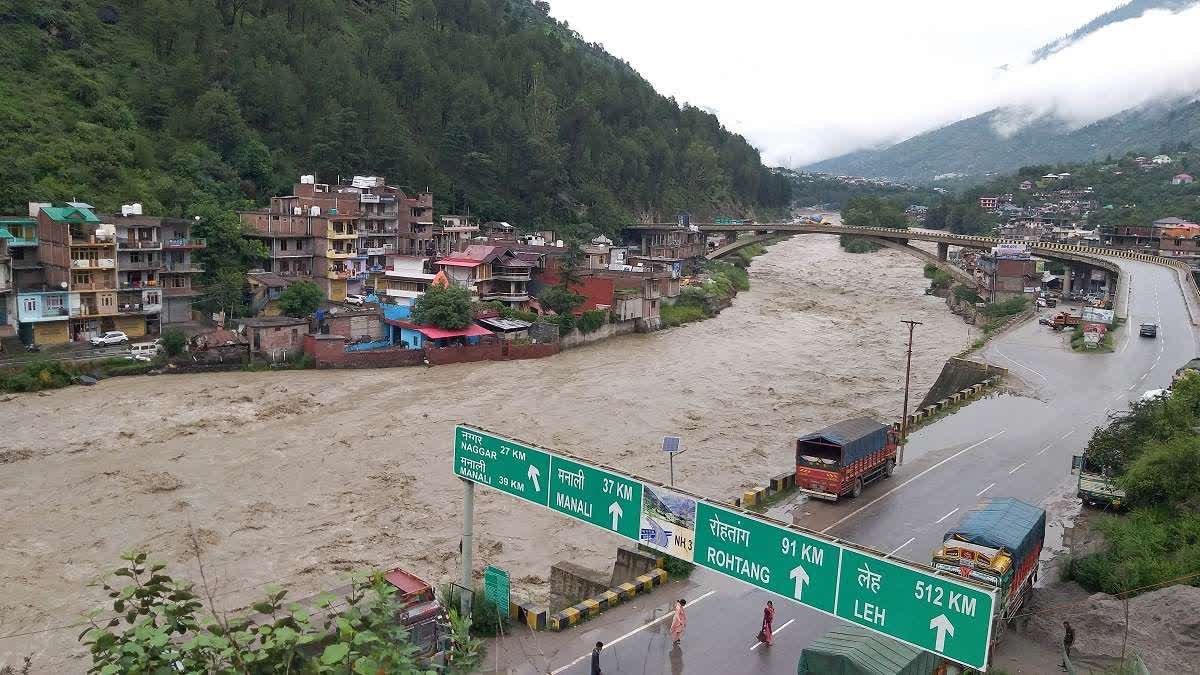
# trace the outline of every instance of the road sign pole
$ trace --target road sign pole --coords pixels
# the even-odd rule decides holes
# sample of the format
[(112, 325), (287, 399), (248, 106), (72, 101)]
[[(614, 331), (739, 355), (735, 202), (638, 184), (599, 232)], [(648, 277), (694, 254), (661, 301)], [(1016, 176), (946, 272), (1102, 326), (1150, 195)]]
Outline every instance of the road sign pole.
[(473, 541), (473, 507), (475, 482), (463, 479), (464, 489), (464, 502), (462, 546), (462, 574), (461, 583), (464, 590), (460, 592), (460, 615), (465, 617), (470, 611), (471, 605), (471, 594), (473, 590), (472, 567)]
[(670, 477), (670, 484), (673, 488), (674, 484), (674, 474), (673, 463), (674, 453), (669, 453)]
[(909, 332), (906, 361), (905, 384), (902, 416), (900, 422), (899, 454), (898, 458), (897, 465), (902, 465), (904, 452), (907, 436), (907, 424), (909, 412), (909, 388), (910, 380), (913, 334), (916, 325), (924, 325), (920, 322), (910, 320), (901, 320), (902, 323), (908, 324)]

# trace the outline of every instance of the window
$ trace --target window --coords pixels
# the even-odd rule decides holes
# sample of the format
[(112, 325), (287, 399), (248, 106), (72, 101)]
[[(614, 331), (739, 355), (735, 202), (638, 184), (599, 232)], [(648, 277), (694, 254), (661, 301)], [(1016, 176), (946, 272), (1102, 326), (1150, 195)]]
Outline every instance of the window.
[(63, 307), (63, 297), (58, 295), (53, 295), (51, 296), (46, 296), (45, 301), (45, 306), (49, 309), (57, 309)]
[(89, 272), (74, 272), (72, 275), (72, 284), (87, 285), (92, 283), (92, 274)]
[(111, 295), (101, 295), (99, 299), (101, 306), (111, 308), (114, 303), (115, 297)]
[(148, 304), (160, 304), (160, 294), (156, 291), (154, 292), (148, 292), (144, 294), (144, 302)]
[(279, 240), (280, 245), (279, 248), (280, 251), (286, 251), (288, 250), (287, 243), (288, 240), (284, 238)]
[(23, 300), (23, 310), (26, 312), (36, 312), (38, 309), (38, 303), (36, 297), (30, 297)]

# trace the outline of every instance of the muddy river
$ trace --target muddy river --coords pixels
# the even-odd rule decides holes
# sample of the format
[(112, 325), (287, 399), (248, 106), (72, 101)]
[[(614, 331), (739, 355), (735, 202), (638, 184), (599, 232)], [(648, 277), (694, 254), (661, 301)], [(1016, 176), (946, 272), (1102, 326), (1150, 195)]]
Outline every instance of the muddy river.
[[(6, 429), (1, 436), (0, 525), (0, 635), (69, 625), (104, 598), (86, 583), (116, 564), (121, 551), (138, 548), (170, 562), (176, 575), (198, 578), (188, 527), (193, 527), (219, 605), (241, 607), (269, 582), (288, 583), (299, 595), (338, 585), (347, 570), (402, 565), (432, 579), (449, 580), (458, 562), (462, 490), (450, 467), (453, 423), (470, 422), (666, 481), (668, 465), (658, 448), (663, 434), (680, 434), (687, 452), (676, 460), (676, 482), (692, 490), (724, 499), (756, 485), (790, 466), (789, 438), (853, 415), (895, 419), (901, 406), (905, 338), (901, 317), (919, 320), (912, 390), (919, 401), (946, 359), (971, 341), (967, 329), (937, 298), (925, 296), (920, 263), (900, 252), (847, 255), (832, 236), (810, 235), (778, 243), (752, 264), (752, 286), (717, 318), (672, 330), (605, 341), (542, 360), (364, 371), (314, 371), (121, 378), (40, 395), (19, 395), (0, 403)], [(549, 565), (561, 560), (604, 566), (618, 541), (589, 527), (480, 489), (476, 509), (477, 569), (492, 563), (511, 570), (515, 596), (544, 600)], [(35, 652), (35, 671), (85, 670), (75, 627), (0, 641), (0, 664)]]

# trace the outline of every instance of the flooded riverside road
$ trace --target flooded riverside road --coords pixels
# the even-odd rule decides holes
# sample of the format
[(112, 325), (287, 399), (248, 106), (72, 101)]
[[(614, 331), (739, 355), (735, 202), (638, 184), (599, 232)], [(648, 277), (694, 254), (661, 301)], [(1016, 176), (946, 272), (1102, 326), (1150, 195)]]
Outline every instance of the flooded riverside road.
[[(103, 593), (85, 584), (117, 563), (121, 550), (142, 549), (168, 562), (179, 577), (199, 579), (187, 525), (195, 527), (209, 581), (222, 608), (244, 607), (269, 581), (287, 584), (295, 597), (339, 585), (348, 570), (402, 565), (432, 580), (450, 580), (458, 563), (462, 489), (450, 466), (453, 423), (468, 422), (666, 482), (668, 465), (658, 448), (663, 434), (681, 434), (686, 453), (676, 459), (677, 484), (717, 498), (728, 498), (791, 466), (790, 440), (798, 434), (856, 415), (897, 418), (901, 404), (906, 333), (900, 318), (919, 320), (913, 359), (913, 399), (920, 400), (946, 360), (969, 343), (967, 327), (938, 298), (926, 296), (920, 262), (902, 253), (846, 254), (833, 236), (807, 234), (774, 244), (751, 268), (752, 287), (716, 318), (663, 332), (621, 337), (572, 350), (548, 359), (415, 368), (115, 378), (93, 387), (17, 396), (0, 404), (9, 423), (0, 442), (0, 507), (10, 516), (0, 523), (0, 577), (7, 592), (0, 599), (0, 634), (67, 625), (103, 600)], [(603, 569), (619, 540), (594, 529), (483, 488), (476, 493), (476, 570), (493, 563), (511, 572), (515, 597), (545, 601), (549, 565), (564, 559)], [(82, 670), (84, 650), (75, 643), (77, 628), (0, 641), (0, 664), (34, 652), (34, 671)]]

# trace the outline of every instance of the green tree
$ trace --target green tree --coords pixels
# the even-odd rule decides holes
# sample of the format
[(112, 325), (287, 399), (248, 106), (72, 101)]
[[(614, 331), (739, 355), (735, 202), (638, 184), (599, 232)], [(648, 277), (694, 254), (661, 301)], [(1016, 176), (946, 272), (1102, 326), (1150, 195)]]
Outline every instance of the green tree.
[(314, 282), (304, 280), (291, 283), (279, 296), (279, 306), (282, 313), (288, 316), (303, 318), (313, 314), (320, 306), (325, 297), (319, 286)]
[(439, 285), (431, 285), (422, 296), (417, 299), (413, 306), (412, 317), (417, 323), (445, 329), (463, 329), (472, 323), (471, 297), (470, 292), (465, 288), (453, 285), (446, 287)]
[(183, 353), (187, 343), (187, 338), (183, 331), (175, 328), (163, 330), (160, 339), (167, 356), (174, 357)]
[(538, 296), (539, 300), (543, 307), (547, 308), (560, 315), (569, 315), (585, 301), (585, 297), (575, 293), (560, 285), (545, 287)]
[(202, 297), (204, 303), (211, 312), (224, 312), (226, 320), (243, 315), (245, 310), (246, 283), (244, 273), (233, 267), (226, 267), (219, 271), (205, 288)]
[(216, 610), (200, 564), (201, 586), (171, 577), (164, 563), (151, 562), (145, 552), (122, 554), (123, 565), (99, 583), (111, 600), (110, 611), (96, 609), (89, 617), (90, 627), (79, 636), (92, 657), (91, 673), (240, 673), (423, 673), (405, 629), (394, 618), (402, 611), (394, 589), (378, 572), (354, 578), (350, 594), (340, 599), (327, 593), (317, 597), (314, 610), (286, 602), (287, 590), (268, 586), (266, 598), (251, 605), (255, 615), (231, 617)]
[(453, 645), (450, 656), (449, 672), (455, 675), (465, 675), (475, 672), (482, 664), (482, 640), (471, 636), (472, 617), (468, 616), (461, 616), (456, 609), (450, 608), (449, 613)]

